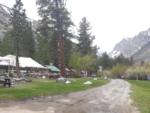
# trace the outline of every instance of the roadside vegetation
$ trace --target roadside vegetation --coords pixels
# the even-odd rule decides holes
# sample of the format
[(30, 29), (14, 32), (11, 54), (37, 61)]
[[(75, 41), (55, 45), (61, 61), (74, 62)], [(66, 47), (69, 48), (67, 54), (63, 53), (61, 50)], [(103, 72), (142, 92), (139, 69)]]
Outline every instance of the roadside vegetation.
[(138, 107), (141, 112), (142, 113), (150, 113), (150, 81), (136, 81), (130, 80), (132, 81), (128, 81), (132, 84), (132, 91), (133, 89), (132, 96), (133, 98), (137, 107)]
[(121, 55), (113, 59), (106, 55), (108, 54), (104, 54), (100, 57), (99, 62), (100, 60), (99, 66), (100, 64), (103, 68), (104, 67), (102, 72), (100, 73), (99, 74), (104, 77), (106, 76), (110, 78), (122, 78), (128, 80), (128, 81), (131, 85), (132, 89), (132, 99), (134, 100), (135, 104), (141, 113), (150, 113), (150, 78), (150, 64), (147, 62), (143, 62), (143, 61), (138, 63), (134, 63), (132, 59), (133, 58), (127, 59), (126, 59), (122, 56)]
[(100, 77), (101, 76), (106, 76), (110, 78), (122, 78), (132, 80), (150, 80), (150, 63), (146, 62), (142, 62), (144, 61), (138, 63), (134, 63), (132, 58), (127, 59), (127, 57), (126, 59), (123, 55), (117, 56), (119, 57), (113, 58), (109, 57), (105, 52), (99, 59), (98, 61), (98, 65), (103, 67), (103, 69), (101, 73), (98, 73)]
[[(46, 79), (45, 80), (41, 79), (35, 79), (30, 83), (21, 83), (16, 85), (11, 88), (8, 88), (0, 87), (0, 100), (18, 100), (30, 98), (34, 97), (43, 96), (48, 96), (50, 95), (63, 94), (78, 91), (84, 90), (95, 87), (103, 85), (107, 83), (107, 81), (106, 80), (102, 80), (98, 79), (99, 80), (93, 80), (93, 78), (77, 78), (79, 79), (74, 79), (70, 80), (73, 82), (71, 84), (59, 83), (54, 80), (50, 80)], [(94, 84), (88, 85), (84, 85), (83, 83), (89, 80)]]

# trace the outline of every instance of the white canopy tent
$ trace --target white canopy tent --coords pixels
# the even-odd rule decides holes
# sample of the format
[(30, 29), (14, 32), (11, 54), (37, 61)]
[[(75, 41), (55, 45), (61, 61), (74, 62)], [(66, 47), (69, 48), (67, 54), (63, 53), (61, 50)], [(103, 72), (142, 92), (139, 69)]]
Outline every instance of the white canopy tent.
[(6, 66), (10, 65), (10, 59), (4, 58), (5, 57), (0, 57), (0, 66)]
[[(19, 57), (19, 64), (21, 68), (37, 68), (44, 69), (46, 68), (31, 58), (29, 57)], [(0, 57), (0, 65), (9, 66), (16, 66), (16, 56), (12, 55), (6, 55), (8, 56)]]
[(31, 58), (27, 57), (19, 57), (19, 59), (20, 67), (25, 68), (25, 67), (32, 68), (46, 68)]

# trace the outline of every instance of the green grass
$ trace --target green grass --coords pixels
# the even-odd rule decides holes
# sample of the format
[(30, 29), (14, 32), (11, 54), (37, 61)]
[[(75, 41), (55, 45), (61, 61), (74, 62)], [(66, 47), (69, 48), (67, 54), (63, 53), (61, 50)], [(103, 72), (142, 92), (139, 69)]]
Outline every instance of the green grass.
[(150, 113), (150, 81), (129, 81), (132, 85), (133, 91), (132, 95), (135, 102), (135, 103), (141, 112), (142, 113)]
[[(70, 84), (58, 83), (57, 84), (55, 80), (49, 80), (35, 79), (30, 83), (22, 83), (14, 86), (10, 88), (8, 88), (0, 87), (0, 100), (18, 100), (30, 98), (38, 96), (46, 96), (50, 95), (63, 94), (77, 91), (86, 90), (86, 89), (98, 86), (100, 86), (108, 82), (109, 81), (102, 80), (98, 80), (94, 81), (93, 79), (89, 78), (79, 78), (81, 79), (76, 79)], [(83, 83), (89, 79), (94, 83), (91, 85), (83, 85)]]

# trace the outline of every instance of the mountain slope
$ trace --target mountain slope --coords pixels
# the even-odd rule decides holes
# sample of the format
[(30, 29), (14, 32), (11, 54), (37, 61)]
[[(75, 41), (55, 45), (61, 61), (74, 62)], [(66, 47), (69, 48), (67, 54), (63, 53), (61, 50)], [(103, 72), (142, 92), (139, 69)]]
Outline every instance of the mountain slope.
[(142, 47), (139, 51), (136, 52), (133, 56), (134, 61), (136, 62), (147, 61), (145, 62), (150, 61), (150, 42), (148, 43)]
[(1, 40), (4, 36), (4, 35), (10, 28), (9, 21), (10, 23), (10, 16), (8, 12), (7, 12), (5, 8), (4, 10), (4, 8), (0, 6), (0, 38)]
[(110, 54), (110, 55), (114, 57), (115, 56), (122, 53), (125, 57), (130, 57), (136, 53), (138, 51), (145, 45), (150, 42), (150, 29), (148, 29), (148, 30), (140, 32), (138, 35), (132, 38), (128, 38), (124, 39), (115, 46), (113, 50)]

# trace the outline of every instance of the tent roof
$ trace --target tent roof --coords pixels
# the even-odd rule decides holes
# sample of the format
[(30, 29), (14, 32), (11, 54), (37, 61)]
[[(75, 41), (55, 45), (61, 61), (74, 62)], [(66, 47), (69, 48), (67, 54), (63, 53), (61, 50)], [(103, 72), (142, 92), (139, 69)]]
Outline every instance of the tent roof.
[(60, 68), (59, 70), (56, 66), (50, 65), (49, 65), (45, 67), (47, 67), (47, 68), (54, 72), (60, 72)]
[[(46, 68), (31, 58), (29, 57), (19, 57), (19, 63), (20, 67), (24, 68), (28, 67), (29, 68)], [(5, 65), (4, 60), (6, 62), (7, 59), (9, 62), (8, 61), (9, 65), (14, 66), (16, 65), (16, 56), (12, 55), (6, 55), (8, 56), (4, 56), (2, 59), (1, 57), (2, 61), (2, 65), (4, 63)], [(1, 61), (0, 64), (1, 66)]]
[(24, 68), (25, 67), (39, 68), (46, 68), (31, 58), (27, 57), (19, 57), (19, 60), (20, 66)]
[(0, 57), (0, 66), (5, 66), (12, 65), (10, 63), (10, 59), (2, 57)]
[(8, 66), (9, 64), (9, 62), (5, 61), (0, 61), (0, 65), (3, 66)]

